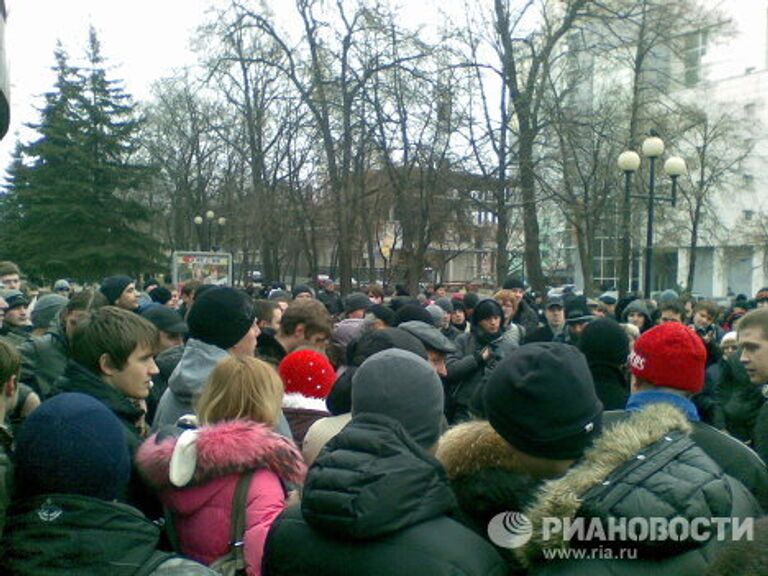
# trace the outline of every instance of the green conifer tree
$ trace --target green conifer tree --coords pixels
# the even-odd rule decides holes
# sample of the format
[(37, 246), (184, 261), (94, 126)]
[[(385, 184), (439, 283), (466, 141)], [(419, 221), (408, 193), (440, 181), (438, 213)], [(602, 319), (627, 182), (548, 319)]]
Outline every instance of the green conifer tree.
[(0, 252), (23, 265), (25, 269), (49, 279), (65, 275), (93, 281), (114, 273), (134, 273), (153, 265), (158, 259), (159, 245), (150, 233), (148, 211), (136, 198), (136, 191), (146, 184), (150, 176), (148, 168), (134, 162), (135, 138), (141, 123), (132, 100), (119, 81), (110, 79), (95, 31), (91, 28), (84, 66), (73, 66), (61, 44), (55, 51), (56, 82), (52, 91), (45, 94), (39, 123), (30, 125), (40, 136), (36, 140), (20, 146), (9, 169), (9, 180), (4, 201), (3, 229), (0, 233)]

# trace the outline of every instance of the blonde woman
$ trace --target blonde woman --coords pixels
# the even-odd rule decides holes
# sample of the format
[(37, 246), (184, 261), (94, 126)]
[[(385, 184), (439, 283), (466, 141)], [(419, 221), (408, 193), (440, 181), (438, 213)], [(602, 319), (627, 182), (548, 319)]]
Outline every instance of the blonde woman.
[(147, 482), (157, 490), (165, 506), (170, 510), (182, 554), (208, 565), (229, 552), (232, 501), (238, 481), (243, 474), (253, 472), (246, 499), (244, 547), (247, 575), (259, 575), (264, 545), (271, 524), (284, 508), (286, 497), (285, 483), (302, 483), (306, 470), (300, 454), (293, 443), (272, 431), (280, 414), (284, 387), (279, 376), (269, 364), (252, 357), (228, 356), (219, 363), (211, 374), (196, 407), (200, 428), (183, 432), (175, 427), (162, 429), (143, 444), (137, 455), (137, 464)]

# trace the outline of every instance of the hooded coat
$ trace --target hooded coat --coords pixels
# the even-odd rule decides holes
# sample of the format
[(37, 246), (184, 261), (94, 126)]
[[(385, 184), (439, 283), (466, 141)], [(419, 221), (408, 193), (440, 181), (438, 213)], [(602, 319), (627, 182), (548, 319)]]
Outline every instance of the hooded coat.
[(286, 494), (283, 482), (302, 483), (306, 470), (300, 454), (292, 442), (273, 432), (265, 425), (245, 420), (236, 420), (200, 428), (197, 443), (197, 460), (193, 477), (189, 485), (179, 488), (170, 483), (169, 475), (170, 463), (178, 437), (171, 435), (155, 434), (144, 443), (137, 454), (137, 465), (146, 482), (160, 493), (161, 502), (171, 511), (182, 554), (207, 565), (229, 552), (231, 508), (238, 479), (245, 472), (254, 470), (246, 501), (244, 548), (247, 575), (259, 575), (264, 544), (271, 524), (284, 508)]
[(291, 507), (276, 521), (269, 537), (265, 554), (264, 573), (273, 576), (326, 576), (348, 574), (418, 576), (501, 575), (506, 573), (505, 563), (483, 539), (448, 516), (456, 512), (456, 502), (442, 466), (413, 440), (398, 422), (386, 416), (365, 413), (358, 415), (326, 445), (308, 474), (300, 507)]
[(182, 415), (194, 413), (194, 403), (200, 395), (209, 376), (218, 362), (227, 357), (228, 352), (214, 345), (203, 342), (191, 337), (187, 342), (180, 360), (168, 381), (168, 388), (163, 394), (158, 404), (152, 425), (152, 430), (156, 431), (162, 426), (175, 424)]
[[(578, 543), (555, 537), (545, 540), (543, 528), (545, 518), (599, 519), (605, 527), (609, 518), (668, 518), (678, 517), (691, 521), (697, 518), (748, 518), (762, 515), (754, 498), (740, 482), (729, 476), (689, 437), (691, 425), (679, 410), (668, 404), (653, 404), (606, 430), (584, 457), (562, 477), (544, 484), (534, 504), (524, 511), (532, 526), (532, 538), (515, 552), (522, 564), (537, 574), (584, 574), (671, 575), (703, 573), (722, 545), (714, 536), (704, 542), (696, 541), (688, 535), (679, 541), (652, 539), (616, 542), (596, 541)], [(638, 558), (629, 560), (597, 558), (554, 560), (544, 559), (569, 548), (600, 549), (613, 546), (634, 548)]]
[[(444, 465), (461, 511), (460, 520), (467, 526), (483, 537), (487, 537), (487, 528), (493, 517), (502, 512), (523, 510), (533, 502), (536, 492), (542, 481), (535, 478), (529, 473), (515, 452), (511, 450), (508, 444), (491, 426), (489, 422), (476, 420), (453, 427), (441, 437), (436, 457)], [(506, 559), (510, 567), (510, 573), (519, 573), (522, 569), (511, 550), (497, 547), (497, 551)]]

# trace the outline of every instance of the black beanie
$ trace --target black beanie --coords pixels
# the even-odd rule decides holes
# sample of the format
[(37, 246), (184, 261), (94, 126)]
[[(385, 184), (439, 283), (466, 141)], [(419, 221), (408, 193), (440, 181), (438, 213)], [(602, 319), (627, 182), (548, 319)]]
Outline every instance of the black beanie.
[(596, 394), (592, 376), (584, 356), (576, 347), (561, 343), (547, 342), (543, 343), (531, 343), (521, 347), (497, 365), (489, 379), (484, 392), (484, 405), (489, 422), (496, 432), (517, 449), (532, 456), (559, 460), (580, 458), (584, 451), (601, 432), (603, 406)]
[(502, 319), (504, 318), (504, 313), (502, 307), (496, 300), (489, 298), (482, 300), (475, 306), (471, 321), (474, 326), (478, 325), (480, 321), (493, 316), (497, 316)]
[(464, 305), (466, 309), (472, 310), (476, 307), (480, 300), (480, 298), (478, 294), (474, 292), (470, 292), (465, 294), (463, 300)]
[(408, 304), (397, 310), (395, 318), (395, 324), (396, 326), (402, 323), (415, 320), (419, 320), (428, 324), (433, 324), (433, 319), (431, 314), (422, 306), (418, 304)]
[(525, 289), (525, 285), (523, 281), (519, 278), (512, 276), (506, 278), (503, 284), (502, 288), (506, 290), (519, 289)]
[(189, 336), (225, 350), (229, 349), (239, 342), (251, 328), (255, 319), (254, 307), (249, 295), (239, 290), (228, 287), (215, 287), (204, 292), (199, 298), (195, 299), (188, 316)]
[(112, 276), (104, 279), (101, 284), (100, 289), (101, 293), (107, 298), (109, 304), (113, 305), (120, 297), (129, 284), (135, 281), (127, 276)]
[(630, 352), (627, 334), (616, 321), (610, 318), (600, 318), (588, 324), (584, 329), (580, 337), (578, 346), (587, 359), (589, 364), (601, 364), (613, 366), (619, 366), (625, 364)]
[(385, 329), (366, 332), (356, 341), (352, 342), (347, 349), (347, 359), (349, 367), (337, 380), (326, 399), (326, 406), (331, 414), (336, 415), (351, 412), (351, 379), (356, 369), (369, 357), (384, 350), (393, 349), (399, 349), (409, 351), (426, 360), (428, 357), (426, 349), (420, 340), (404, 330), (393, 328), (385, 328)]

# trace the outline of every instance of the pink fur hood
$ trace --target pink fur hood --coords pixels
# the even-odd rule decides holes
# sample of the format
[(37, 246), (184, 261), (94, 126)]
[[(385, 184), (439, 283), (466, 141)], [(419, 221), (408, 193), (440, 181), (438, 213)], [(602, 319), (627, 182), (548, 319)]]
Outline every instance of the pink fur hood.
[[(204, 484), (214, 478), (235, 473), (263, 469), (269, 470), (287, 482), (298, 484), (303, 482), (306, 469), (302, 456), (292, 441), (277, 434), (265, 425), (247, 420), (237, 420), (200, 427), (197, 442), (197, 460), (190, 486)], [(158, 490), (174, 489), (169, 478), (170, 463), (178, 437), (166, 434), (159, 442), (157, 432), (143, 443), (136, 454), (136, 461), (142, 476), (149, 485)]]

